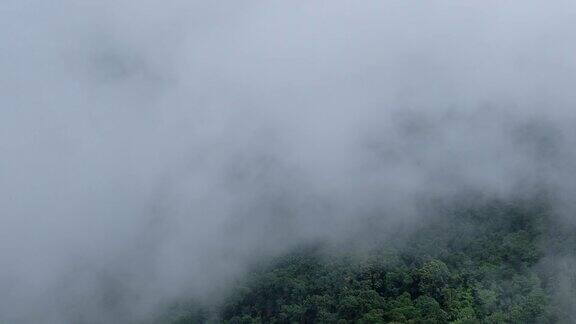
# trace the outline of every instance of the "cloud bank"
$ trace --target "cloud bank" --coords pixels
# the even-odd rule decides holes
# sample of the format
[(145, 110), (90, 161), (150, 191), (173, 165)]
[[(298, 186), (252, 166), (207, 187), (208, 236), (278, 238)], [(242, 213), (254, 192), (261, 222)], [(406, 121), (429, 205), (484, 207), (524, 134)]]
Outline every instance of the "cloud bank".
[(425, 221), (414, 205), (422, 197), (451, 198), (469, 189), (498, 197), (529, 194), (543, 187), (554, 193), (559, 220), (572, 222), (575, 165), (576, 67), (573, 23), (576, 7), (571, 1), (471, 2), (363, 1), (244, 1), (71, 1), (7, 0), (0, 7), (0, 259), (0, 321), (15, 323), (124, 323), (148, 319), (163, 302), (183, 296), (208, 296), (221, 290), (251, 262), (260, 257), (279, 253), (305, 241), (362, 237), (367, 218), (381, 231)]

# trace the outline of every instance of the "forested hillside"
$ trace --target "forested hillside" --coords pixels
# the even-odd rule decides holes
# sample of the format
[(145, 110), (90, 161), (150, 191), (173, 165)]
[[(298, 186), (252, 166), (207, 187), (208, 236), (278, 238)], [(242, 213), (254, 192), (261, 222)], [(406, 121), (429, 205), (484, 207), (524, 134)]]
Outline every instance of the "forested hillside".
[[(493, 202), (487, 205), (446, 210), (440, 217), (431, 217), (427, 225), (401, 239), (382, 242), (362, 253), (340, 252), (324, 252), (322, 247), (305, 247), (255, 268), (251, 274), (239, 282), (225, 302), (215, 307), (206, 308), (195, 305), (181, 306), (170, 311), (165, 321), (176, 324), (212, 322), (243, 323), (525, 323), (573, 323), (576, 319), (566, 306), (567, 300), (559, 300), (553, 292), (563, 274), (547, 264), (546, 260), (552, 252), (555, 256), (568, 255), (575, 246), (574, 239), (555, 230), (545, 204), (525, 201), (518, 203)], [(575, 277), (564, 281), (574, 293)], [(562, 245), (564, 250), (558, 250), (556, 245)]]
[(357, 1), (349, 0), (301, 1), (125, 0), (0, 0), (0, 324), (56, 324), (481, 323), (576, 324), (576, 0), (544, 1)]

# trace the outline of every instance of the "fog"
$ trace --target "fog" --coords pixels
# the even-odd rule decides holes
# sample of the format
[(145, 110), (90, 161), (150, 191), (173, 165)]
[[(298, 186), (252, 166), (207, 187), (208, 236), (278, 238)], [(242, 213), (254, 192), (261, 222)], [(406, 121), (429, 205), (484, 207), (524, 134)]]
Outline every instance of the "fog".
[(576, 113), (575, 4), (571, 1), (430, 1), (144, 1), (3, 0), (0, 9), (0, 321), (10, 323), (123, 323), (147, 320), (166, 302), (182, 298), (218, 295), (256, 259), (281, 253), (305, 242), (363, 239), (368, 218), (372, 232), (393, 233), (395, 226), (411, 226), (427, 219), (415, 206), (422, 197), (452, 198), (468, 190), (496, 197), (526, 196), (544, 188), (553, 194), (558, 221), (573, 223), (576, 161)]

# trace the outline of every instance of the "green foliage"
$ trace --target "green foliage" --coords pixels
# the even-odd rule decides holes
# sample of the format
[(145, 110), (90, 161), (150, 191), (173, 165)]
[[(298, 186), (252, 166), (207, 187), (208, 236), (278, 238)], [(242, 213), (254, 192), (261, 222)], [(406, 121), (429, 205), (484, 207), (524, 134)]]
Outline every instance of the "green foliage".
[[(219, 309), (216, 315), (223, 323), (457, 323), (461, 324), (484, 323), (547, 323), (570, 322), (568, 315), (560, 315), (551, 301), (546, 274), (535, 270), (535, 266), (541, 259), (543, 246), (547, 243), (544, 208), (529, 204), (521, 205), (494, 203), (490, 205), (461, 210), (445, 214), (410, 235), (405, 242), (374, 247), (367, 256), (360, 258), (338, 254), (329, 256), (313, 249), (297, 251), (258, 268), (249, 275)], [(196, 310), (195, 317), (194, 323), (206, 322), (207, 315)], [(178, 319), (169, 323), (186, 323)]]

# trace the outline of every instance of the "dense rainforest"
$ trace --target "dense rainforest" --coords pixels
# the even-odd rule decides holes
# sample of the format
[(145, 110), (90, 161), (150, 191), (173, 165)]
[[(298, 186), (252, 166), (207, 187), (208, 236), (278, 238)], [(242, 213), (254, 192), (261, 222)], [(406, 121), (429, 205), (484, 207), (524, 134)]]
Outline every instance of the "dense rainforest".
[(563, 269), (557, 260), (573, 260), (576, 240), (571, 229), (554, 221), (546, 204), (537, 200), (525, 201), (511, 203), (499, 201), (464, 207), (448, 208), (424, 221), (423, 225), (393, 239), (388, 238), (361, 251), (340, 249), (329, 252), (320, 244), (312, 244), (296, 249), (290, 253), (255, 265), (250, 273), (236, 282), (229, 295), (217, 305), (209, 306), (194, 302), (174, 305), (160, 321), (172, 324), (199, 323), (546, 323), (575, 323), (576, 318), (571, 305), (575, 302), (576, 278), (573, 271)]

